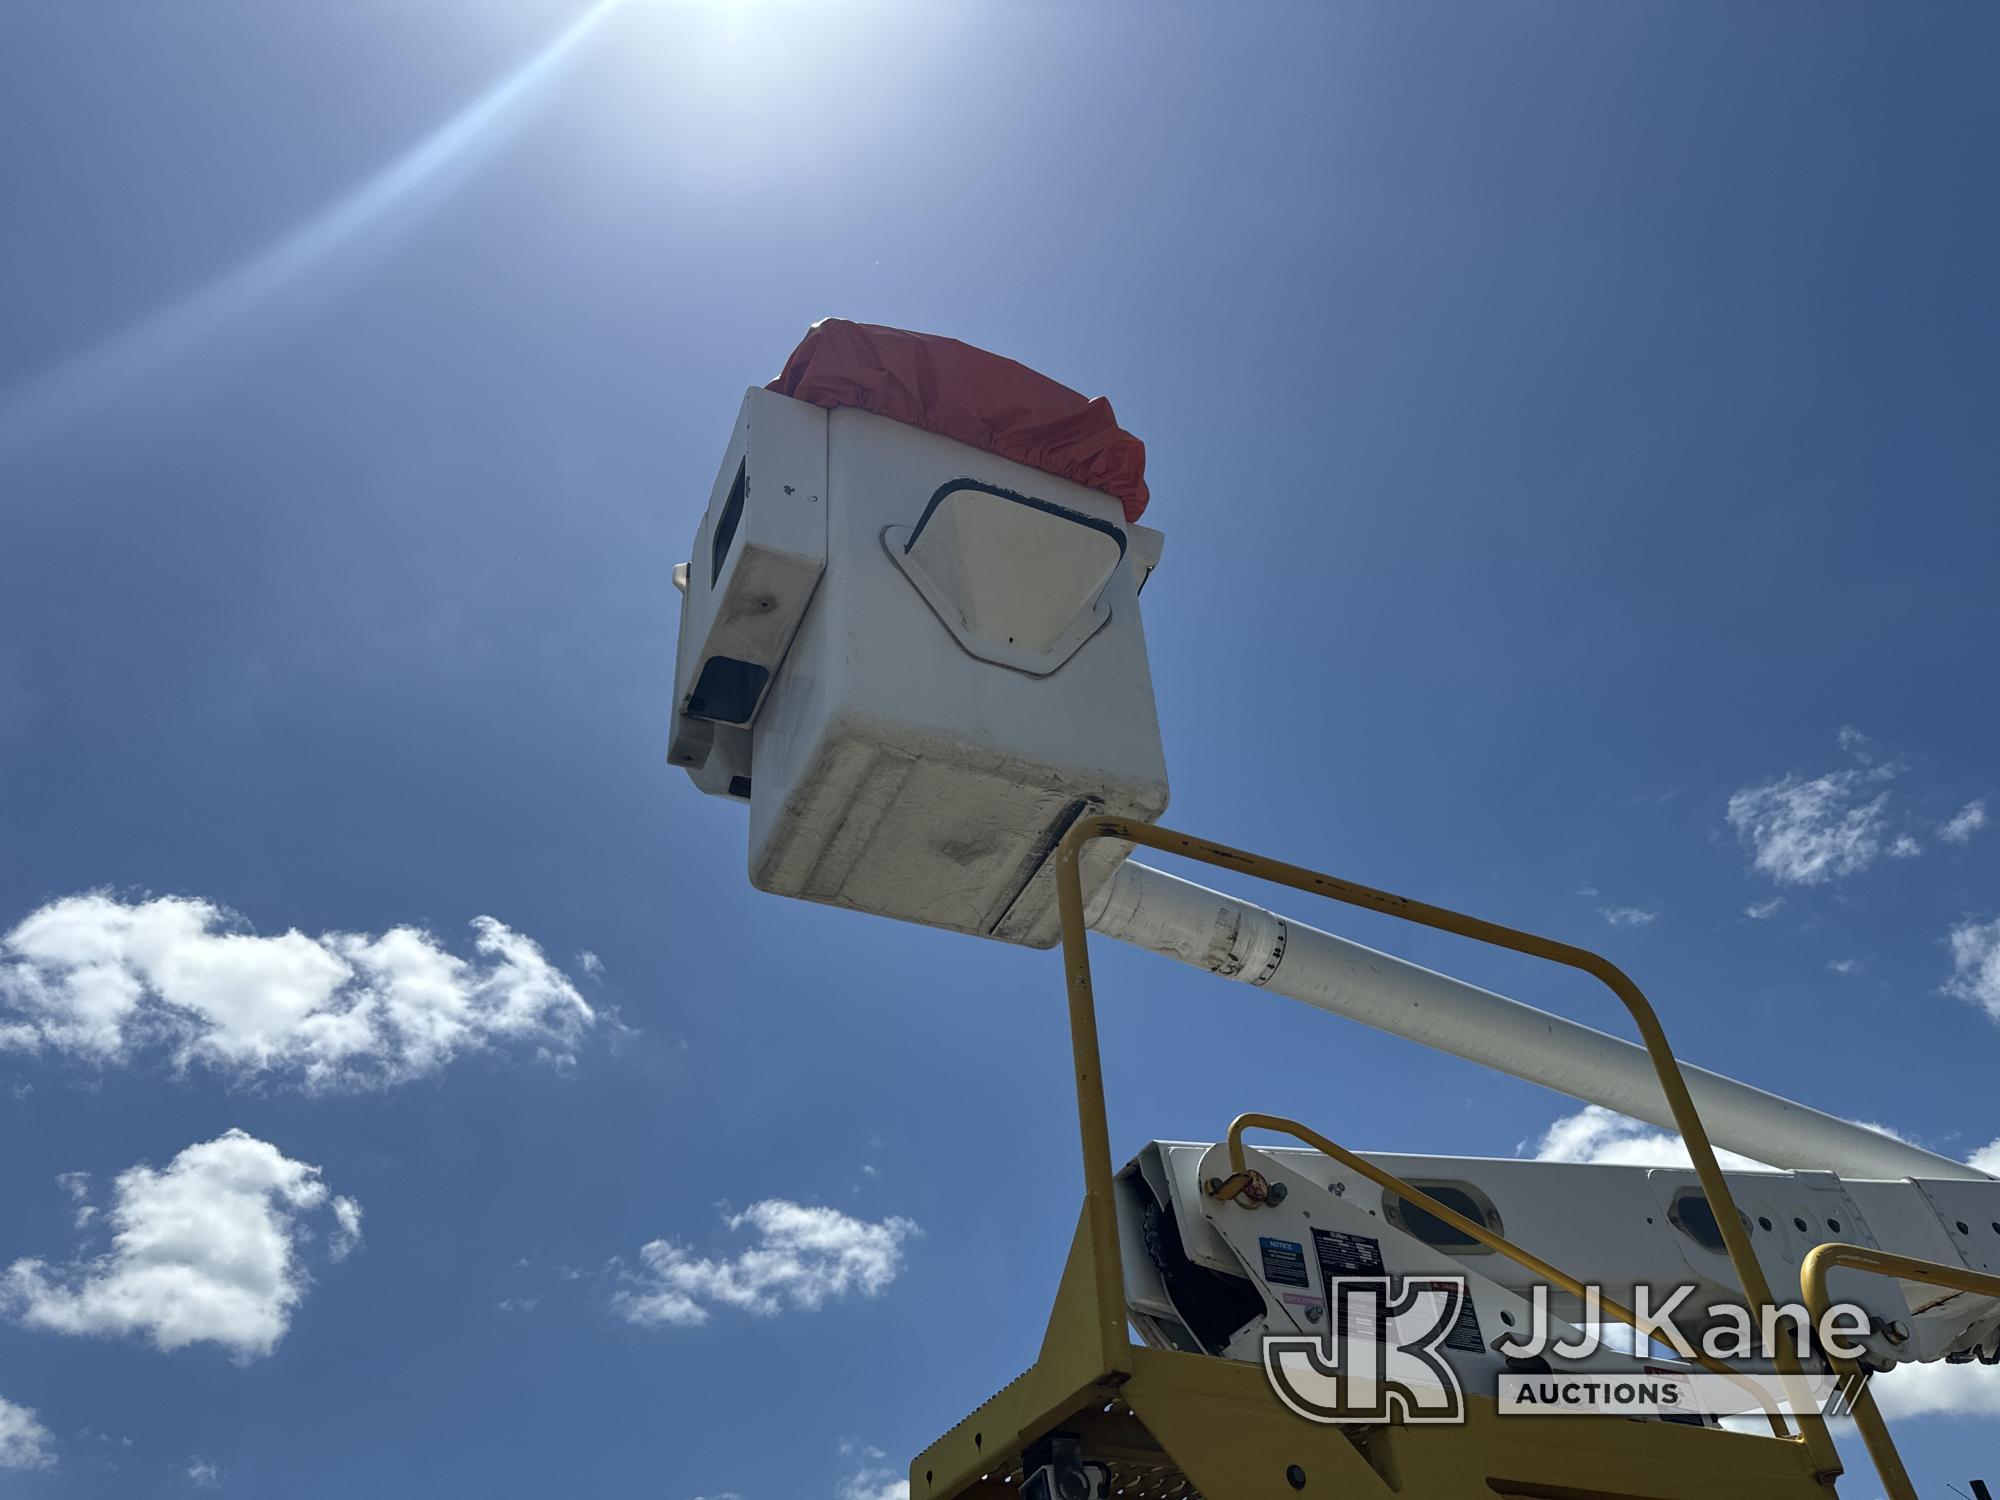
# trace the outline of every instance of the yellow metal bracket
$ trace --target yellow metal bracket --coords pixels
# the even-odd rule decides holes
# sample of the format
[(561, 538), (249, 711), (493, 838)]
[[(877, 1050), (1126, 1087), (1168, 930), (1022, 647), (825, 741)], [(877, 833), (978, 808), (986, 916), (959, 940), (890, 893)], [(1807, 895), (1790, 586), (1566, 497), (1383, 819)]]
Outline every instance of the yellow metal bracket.
[[(1801, 1291), (1816, 1327), (1830, 1308), (1828, 1281), (1832, 1269), (1842, 1266), (1897, 1279), (2000, 1298), (2000, 1278), (1961, 1267), (1926, 1261), (1844, 1243), (1826, 1243), (1810, 1251), (1801, 1266)], [(1915, 1490), (1862, 1371), (1855, 1363), (1829, 1353), (1828, 1357), (1838, 1373), (1853, 1384), (1855, 1392), (1851, 1413), (1882, 1481), (1888, 1500), (1917, 1500)]]
[[(1129, 1378), (1134, 1368), (1119, 1252), (1114, 1181), (1080, 869), (1084, 849), (1096, 839), (1119, 839), (1577, 969), (1598, 979), (1619, 997), (1637, 1026), (1745, 1293), (1758, 1312), (1776, 1304), (1695, 1105), (1654, 1008), (1636, 984), (1608, 959), (1588, 950), (1165, 828), (1107, 816), (1080, 817), (1055, 851), (1055, 874), (1069, 1005), (1086, 1194), (1081, 1239), (1087, 1244), (1098, 1363), (1110, 1383)], [(1815, 1477), (1829, 1485), (1843, 1469), (1824, 1420), (1815, 1413), (1800, 1413), (1797, 1438)], [(1802, 1373), (1795, 1355), (1780, 1345), (1780, 1371), (1793, 1377)], [(1232, 1149), (1240, 1153), (1240, 1132), (1232, 1129)], [(1784, 1437), (1784, 1425), (1773, 1415), (1773, 1430)]]

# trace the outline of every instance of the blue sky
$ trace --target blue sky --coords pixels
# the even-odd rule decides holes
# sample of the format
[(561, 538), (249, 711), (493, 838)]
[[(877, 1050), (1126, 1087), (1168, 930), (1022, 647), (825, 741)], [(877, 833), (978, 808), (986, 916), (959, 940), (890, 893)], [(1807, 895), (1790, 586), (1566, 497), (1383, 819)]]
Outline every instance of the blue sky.
[[(810, 321), (830, 314), (952, 333), (1107, 396), (1147, 445), (1165, 561), (1145, 600), (1177, 825), (1606, 949), (1649, 988), (1684, 1055), (1963, 1157), (2000, 1138), (2000, 828), (2000, 710), (1994, 687), (2000, 201), (1990, 191), (1999, 14), (1968, 4), (1347, 4), (1323, 7), (720, 4), (29, 4), (0, 23), (0, 915), (14, 987), (0, 996), (0, 1434), (1, 1494), (886, 1496), (911, 1455), (1031, 1360), (1075, 1214), (1074, 1121), (1054, 959), (754, 894), (739, 807), (700, 797), (663, 763), (680, 561), (744, 386), (770, 378)], [(1098, 954), (1117, 1147), (1213, 1135), (1242, 1108), (1295, 1113), (1363, 1147), (1513, 1155), (1576, 1111), (1560, 1097), (1136, 954)], [(1602, 1025), (1602, 995), (1510, 960), (1341, 915), (1339, 929)], [(286, 1019), (350, 975), (392, 974), (425, 988), (429, 1029), (310, 1036)], [(1986, 1381), (1966, 1412), (1901, 1425), (1919, 1483), (1964, 1482), (1990, 1454), (2000, 1391)], [(207, 1240), (118, 1257), (108, 1229), (157, 1230), (190, 1204)], [(174, 991), (121, 1013), (117, 975), (145, 971)], [(763, 1285), (739, 1256), (761, 1243), (799, 1277)], [(1222, 1036), (1264, 1062), (1210, 1067)], [(221, 1300), (176, 1324), (190, 1287)]]

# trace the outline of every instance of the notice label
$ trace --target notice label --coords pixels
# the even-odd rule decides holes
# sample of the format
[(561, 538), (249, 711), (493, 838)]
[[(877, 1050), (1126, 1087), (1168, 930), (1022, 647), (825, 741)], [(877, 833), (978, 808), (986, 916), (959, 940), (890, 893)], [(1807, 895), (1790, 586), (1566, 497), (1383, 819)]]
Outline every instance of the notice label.
[(1270, 1237), (1260, 1237), (1262, 1271), (1265, 1281), (1275, 1285), (1306, 1287), (1311, 1284), (1302, 1244)]

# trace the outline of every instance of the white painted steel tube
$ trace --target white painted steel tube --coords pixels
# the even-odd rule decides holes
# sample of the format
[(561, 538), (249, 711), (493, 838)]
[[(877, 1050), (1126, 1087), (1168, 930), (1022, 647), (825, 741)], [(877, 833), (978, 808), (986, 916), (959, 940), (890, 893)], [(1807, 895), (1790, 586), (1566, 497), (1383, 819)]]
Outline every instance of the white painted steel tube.
[[(1089, 925), (1103, 935), (1306, 1003), (1670, 1130), (1675, 1124), (1644, 1047), (1312, 927), (1137, 862), (1126, 861), (1093, 903)], [(1987, 1180), (1987, 1174), (1951, 1159), (1706, 1070), (1683, 1065), (1684, 1075), (1713, 1143), (1778, 1168), (1830, 1170), (1852, 1178), (1924, 1177)]]

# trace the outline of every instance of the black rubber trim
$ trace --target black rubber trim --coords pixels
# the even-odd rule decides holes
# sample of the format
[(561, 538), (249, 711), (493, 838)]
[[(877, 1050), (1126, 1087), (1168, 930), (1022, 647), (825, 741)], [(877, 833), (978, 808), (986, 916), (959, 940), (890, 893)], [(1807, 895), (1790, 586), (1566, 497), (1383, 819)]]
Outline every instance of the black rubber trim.
[(1127, 549), (1127, 535), (1114, 525), (1070, 508), (968, 478), (961, 478), (946, 482), (931, 497), (903, 549), (906, 555), (911, 551), (938, 505), (948, 494), (967, 489), (979, 491), (1045, 512), (1110, 536), (1117, 544), (1121, 562)]
[(989, 936), (997, 932), (1013, 913), (1014, 908), (1078, 818), (1093, 809), (1101, 811), (1105, 804), (1100, 798), (1088, 796), (1074, 800), (1065, 806), (1044, 832), (1033, 852), (1025, 862), (1026, 869), (987, 931)]

